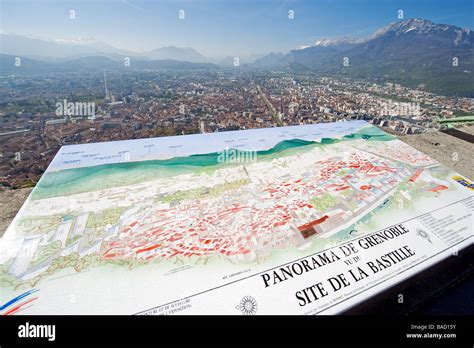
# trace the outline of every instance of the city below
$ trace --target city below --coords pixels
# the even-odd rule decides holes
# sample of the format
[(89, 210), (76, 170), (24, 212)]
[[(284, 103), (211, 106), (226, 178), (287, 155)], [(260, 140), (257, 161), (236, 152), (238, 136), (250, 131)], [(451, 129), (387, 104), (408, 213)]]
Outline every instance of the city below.
[(353, 120), (365, 120), (392, 132), (403, 134), (414, 134), (446, 128), (446, 123), (473, 121), (474, 103), (472, 98), (437, 95), (420, 89), (412, 89), (393, 83), (378, 84), (364, 80), (324, 77), (317, 74), (286, 72), (280, 70), (235, 67), (231, 68), (147, 71), (124, 73), (97, 73), (33, 77), (11, 76), (1, 78), (0, 97), (2, 101), (0, 110), (0, 186), (15, 188), (35, 185), (61, 146), (75, 144), (187, 134)]

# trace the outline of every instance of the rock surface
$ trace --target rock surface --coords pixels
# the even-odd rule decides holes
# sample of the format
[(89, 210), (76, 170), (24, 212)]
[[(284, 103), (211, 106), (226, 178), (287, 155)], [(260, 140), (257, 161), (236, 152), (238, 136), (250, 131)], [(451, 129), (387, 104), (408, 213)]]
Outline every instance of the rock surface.
[(26, 189), (8, 190), (0, 190), (0, 237), (8, 227), (10, 223), (13, 219), (30, 193), (32, 189), (30, 188), (24, 188)]

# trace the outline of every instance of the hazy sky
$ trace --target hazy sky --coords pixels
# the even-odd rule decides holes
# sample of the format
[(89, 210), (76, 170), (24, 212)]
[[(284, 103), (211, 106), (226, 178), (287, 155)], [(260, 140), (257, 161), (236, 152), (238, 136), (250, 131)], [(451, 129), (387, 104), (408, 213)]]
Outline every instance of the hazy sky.
[[(452, 24), (467, 28), (473, 28), (474, 0), (184, 0), (48, 0), (0, 0), (2, 32), (53, 39), (95, 38), (120, 48), (136, 51), (150, 50), (164, 46), (192, 47), (207, 56), (214, 57), (267, 53), (271, 51), (285, 52), (303, 45), (311, 45), (318, 39), (342, 36), (361, 37), (370, 35), (377, 29), (397, 20), (397, 10), (402, 9), (406, 18), (426, 18), (438, 23)], [(69, 10), (75, 10), (76, 19), (69, 19)], [(179, 19), (179, 10), (184, 10), (185, 18)], [(294, 11), (294, 19), (288, 19), (290, 10)]]

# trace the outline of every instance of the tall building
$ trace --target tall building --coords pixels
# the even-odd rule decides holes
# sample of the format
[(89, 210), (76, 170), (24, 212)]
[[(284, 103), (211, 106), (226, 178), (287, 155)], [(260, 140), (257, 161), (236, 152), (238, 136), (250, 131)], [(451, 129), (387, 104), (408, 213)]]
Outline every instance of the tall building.
[(112, 96), (110, 92), (107, 87), (106, 73), (104, 68), (104, 90), (105, 94), (104, 101), (107, 102), (111, 102), (112, 100)]

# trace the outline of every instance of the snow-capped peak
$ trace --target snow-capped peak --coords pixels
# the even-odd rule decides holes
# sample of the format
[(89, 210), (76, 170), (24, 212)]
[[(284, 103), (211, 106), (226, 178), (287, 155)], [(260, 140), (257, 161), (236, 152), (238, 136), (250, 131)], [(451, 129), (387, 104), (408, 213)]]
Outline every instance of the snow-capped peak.
[(57, 43), (67, 44), (76, 45), (85, 45), (96, 44), (100, 42), (96, 39), (92, 37), (77, 37), (79, 38), (67, 39), (53, 39), (52, 41), (56, 42)]
[(412, 19), (408, 19), (392, 23), (376, 31), (371, 38), (372, 39), (378, 38), (387, 34), (391, 33), (397, 36), (407, 35), (405, 34), (414, 35), (412, 34), (434, 37), (451, 37), (455, 46), (467, 42), (472, 42), (472, 38), (470, 36), (470, 29), (462, 29), (455, 26), (443, 24), (437, 24), (430, 21), (431, 20), (414, 18)]
[(330, 46), (347, 45), (351, 45), (358, 44), (366, 41), (365, 40), (365, 39), (360, 38), (356, 38), (340, 37), (342, 38), (328, 39), (322, 39), (315, 42), (315, 46), (319, 46), (326, 47)]

